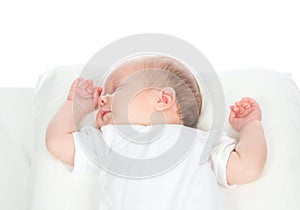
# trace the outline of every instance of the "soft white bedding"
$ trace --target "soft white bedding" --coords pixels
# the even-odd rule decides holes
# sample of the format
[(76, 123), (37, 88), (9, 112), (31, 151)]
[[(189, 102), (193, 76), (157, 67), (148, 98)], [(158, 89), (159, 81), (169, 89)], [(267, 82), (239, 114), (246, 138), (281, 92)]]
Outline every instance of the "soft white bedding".
[(26, 200), (25, 196), (27, 192), (27, 187), (31, 161), (33, 153), (33, 120), (32, 116), (33, 100), (33, 89), (27, 88), (0, 88), (0, 94), (1, 98), (0, 109), (1, 114), (0, 121), (0, 210), (24, 210)]
[[(37, 210), (95, 209), (97, 192), (98, 176), (91, 174), (74, 175), (70, 173), (67, 167), (48, 153), (45, 148), (44, 141), (44, 133), (48, 122), (52, 115), (65, 99), (71, 81), (80, 74), (81, 66), (69, 66), (57, 68), (42, 75), (35, 91), (34, 104), (32, 106), (32, 89), (0, 89), (1, 99), (0, 165), (0, 209), (15, 210), (25, 209), (24, 205), (26, 202), (26, 209)], [(261, 69), (251, 69), (244, 71), (221, 72), (220, 79), (224, 89), (227, 107), (236, 100), (244, 96), (254, 97), (261, 105), (263, 113), (263, 121), (268, 147), (268, 158), (265, 169), (260, 179), (255, 182), (232, 189), (221, 189), (228, 199), (230, 210), (263, 210), (267, 209), (278, 210), (284, 209), (295, 210), (300, 209), (300, 184), (299, 180), (300, 174), (300, 140), (300, 94), (289, 74)], [(201, 123), (202, 128), (209, 128), (209, 114), (205, 114)], [(225, 130), (230, 136), (237, 138), (239, 134), (232, 130), (227, 123)], [(31, 109), (34, 110), (34, 119), (31, 118)], [(34, 125), (34, 138), (32, 138), (32, 125)], [(205, 110), (209, 110), (209, 104), (206, 104)], [(31, 163), (30, 176), (28, 170)]]

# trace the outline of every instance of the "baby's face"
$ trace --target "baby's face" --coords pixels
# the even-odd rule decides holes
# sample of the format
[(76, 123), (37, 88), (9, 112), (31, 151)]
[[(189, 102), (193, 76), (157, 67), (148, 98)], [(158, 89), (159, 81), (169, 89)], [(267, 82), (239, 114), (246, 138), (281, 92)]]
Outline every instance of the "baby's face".
[(107, 78), (104, 85), (103, 90), (98, 102), (100, 108), (96, 118), (98, 126), (101, 127), (107, 124), (133, 124), (150, 125), (150, 117), (154, 110), (153, 108), (153, 104), (155, 101), (155, 90), (143, 88), (144, 81), (139, 77), (139, 79), (133, 76), (138, 74), (139, 69), (135, 62), (132, 61), (124, 64), (112, 72)]

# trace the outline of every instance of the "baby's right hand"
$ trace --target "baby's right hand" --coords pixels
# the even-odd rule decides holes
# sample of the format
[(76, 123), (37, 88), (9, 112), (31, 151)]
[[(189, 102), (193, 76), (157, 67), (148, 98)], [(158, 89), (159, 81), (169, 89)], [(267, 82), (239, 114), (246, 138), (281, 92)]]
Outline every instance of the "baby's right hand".
[(230, 106), (231, 112), (230, 111), (229, 121), (231, 125), (235, 130), (240, 131), (243, 126), (247, 123), (251, 121), (257, 120), (260, 121), (262, 116), (260, 107), (258, 103), (253, 99), (248, 97), (244, 97), (242, 100), (235, 103), (235, 106)]
[(73, 81), (70, 90), (67, 100), (72, 101), (74, 105), (75, 105), (85, 114), (95, 110), (98, 105), (98, 99), (101, 93), (102, 89), (99, 85), (99, 87), (95, 84), (93, 80), (85, 80), (81, 77)]

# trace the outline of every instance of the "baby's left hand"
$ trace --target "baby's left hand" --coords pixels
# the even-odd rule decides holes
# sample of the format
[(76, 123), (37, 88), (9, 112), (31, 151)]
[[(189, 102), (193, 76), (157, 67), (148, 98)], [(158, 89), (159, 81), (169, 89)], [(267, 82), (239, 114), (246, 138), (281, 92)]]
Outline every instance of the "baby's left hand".
[(258, 104), (254, 99), (247, 97), (241, 99), (241, 101), (235, 102), (235, 106), (230, 106), (231, 112), (230, 111), (229, 121), (232, 126), (235, 130), (240, 131), (243, 126), (247, 123), (254, 120), (258, 120), (261, 121), (261, 110)]

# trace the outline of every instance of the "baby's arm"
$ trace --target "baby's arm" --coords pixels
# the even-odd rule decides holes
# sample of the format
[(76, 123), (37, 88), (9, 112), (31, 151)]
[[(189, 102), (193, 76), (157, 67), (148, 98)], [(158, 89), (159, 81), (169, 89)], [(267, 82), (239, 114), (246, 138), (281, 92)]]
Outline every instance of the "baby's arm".
[(60, 160), (70, 165), (74, 165), (74, 145), (72, 133), (77, 131), (77, 127), (80, 121), (84, 115), (90, 112), (95, 110), (99, 96), (101, 92), (101, 88), (97, 88), (97, 87), (92, 80), (83, 80), (83, 78), (79, 78), (74, 81), (72, 85), (67, 99), (58, 111), (52, 118), (47, 128), (46, 135), (46, 146), (50, 153)]
[(261, 122), (261, 111), (259, 106), (254, 99), (250, 98), (243, 98), (242, 101), (236, 102), (235, 105), (230, 107), (231, 111), (229, 119), (230, 123), (234, 129), (240, 132), (240, 138), (238, 143), (234, 151), (230, 153), (229, 159), (227, 165), (227, 180), (228, 184), (245, 184), (256, 180), (261, 174), (265, 164), (267, 156), (267, 148), (263, 128)]

